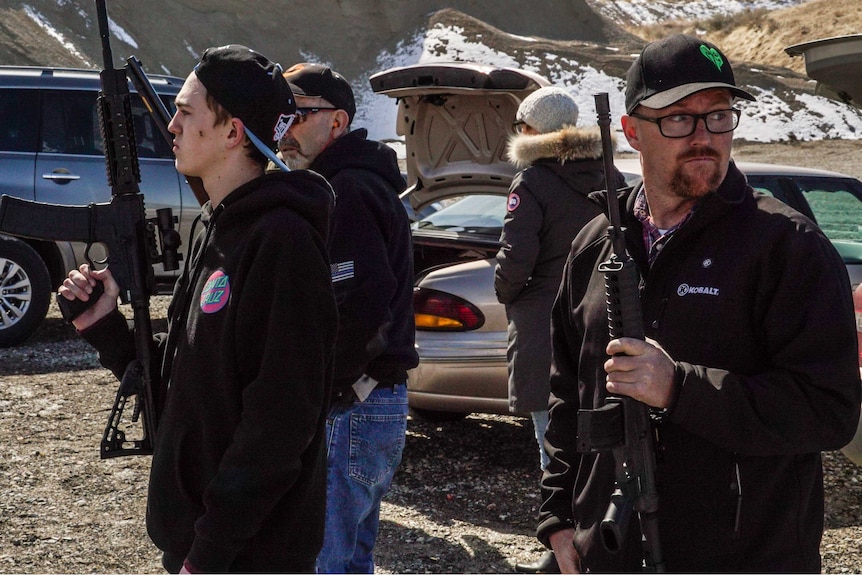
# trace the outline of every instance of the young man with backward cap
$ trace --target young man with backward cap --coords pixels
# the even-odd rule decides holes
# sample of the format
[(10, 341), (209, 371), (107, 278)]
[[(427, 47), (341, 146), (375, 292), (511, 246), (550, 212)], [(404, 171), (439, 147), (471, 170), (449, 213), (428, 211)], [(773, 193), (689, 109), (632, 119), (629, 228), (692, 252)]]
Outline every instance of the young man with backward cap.
[(577, 444), (578, 410), (599, 408), (609, 394), (629, 396), (648, 405), (655, 420), (659, 540), (667, 572), (820, 572), (824, 505), (821, 451), (839, 449), (855, 435), (862, 399), (849, 280), (844, 263), (815, 223), (773, 198), (755, 193), (731, 159), (732, 136), (740, 117), (734, 100), (755, 98), (737, 85), (726, 57), (715, 45), (690, 35), (673, 35), (647, 45), (628, 71), (623, 134), (639, 153), (644, 181), (618, 198), (626, 246), (641, 275), (640, 294), (646, 341), (624, 337), (610, 341), (604, 276), (596, 268), (611, 256), (607, 216), (598, 216), (574, 239), (552, 315), (553, 353), (550, 412), (546, 441), (551, 460), (543, 479), (538, 538), (554, 550), (562, 572), (639, 572), (645, 555), (636, 513), (616, 554), (602, 545), (599, 530), (616, 480), (613, 452), (579, 453)]
[[(322, 177), (307, 171), (264, 174), (267, 158), (250, 140), (252, 134), (269, 149), (283, 136), (294, 117), (296, 103), (279, 66), (245, 46), (230, 45), (207, 49), (176, 97), (177, 112), (169, 124), (178, 172), (201, 178), (210, 199), (201, 209), (199, 234), (192, 232), (184, 271), (176, 285), (170, 309), (168, 333), (158, 338), (162, 388), (157, 398), (160, 409), (147, 501), (147, 528), (155, 544), (164, 552), (163, 565), (171, 572), (311, 572), (323, 540), (326, 468), (324, 435), (337, 317), (326, 249), (333, 198), (332, 189)], [(62, 297), (87, 301), (96, 282), (104, 282), (105, 294), (73, 322), (80, 334), (98, 350), (101, 363), (119, 377), (136, 353), (132, 337), (116, 305), (119, 288), (109, 269), (95, 271), (85, 265), (69, 274), (59, 292)]]
[(405, 187), (393, 149), (367, 138), (366, 129), (350, 129), (356, 110), (352, 87), (340, 74), (321, 64), (298, 63), (284, 73), (297, 98), (297, 119), (278, 144), (281, 156), (290, 169), (311, 169), (329, 180), (337, 196), (329, 246), (333, 285), (339, 310), (339, 329), (334, 358), (333, 396), (327, 420), (327, 450), (328, 456), (326, 533), (317, 566), (318, 573), (370, 573), (374, 571), (373, 551), (378, 529), (380, 504), (399, 465), (405, 442), (407, 415), (407, 371), (419, 363), (414, 341), (412, 242), (407, 214), (398, 195)]

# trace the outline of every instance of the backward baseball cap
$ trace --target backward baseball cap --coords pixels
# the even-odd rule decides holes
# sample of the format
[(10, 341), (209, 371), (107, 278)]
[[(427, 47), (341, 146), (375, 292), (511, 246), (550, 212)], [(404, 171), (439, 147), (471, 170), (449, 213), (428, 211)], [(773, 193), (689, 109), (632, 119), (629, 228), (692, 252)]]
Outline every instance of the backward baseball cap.
[(249, 131), (271, 148), (286, 134), (295, 113), (296, 105), (292, 91), (282, 75), (281, 66), (243, 45), (231, 44), (225, 46), (206, 48), (194, 70), (200, 81), (217, 102), (233, 116), (240, 119)]
[(649, 43), (628, 70), (626, 78), (626, 111), (630, 114), (640, 105), (653, 109), (665, 108), (690, 95), (703, 90), (714, 88), (728, 89), (734, 96), (753, 101), (755, 97), (737, 86), (731, 66), (725, 55), (712, 43), (686, 34), (675, 34), (662, 39)]

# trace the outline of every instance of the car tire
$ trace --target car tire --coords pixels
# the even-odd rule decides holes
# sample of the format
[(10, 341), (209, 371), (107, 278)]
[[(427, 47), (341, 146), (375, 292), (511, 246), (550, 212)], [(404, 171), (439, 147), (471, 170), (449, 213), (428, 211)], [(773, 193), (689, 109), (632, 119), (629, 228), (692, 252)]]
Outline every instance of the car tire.
[(47, 269), (37, 252), (21, 240), (0, 234), (0, 348), (10, 347), (22, 343), (35, 332), (47, 315), (52, 290)]
[(439, 411), (422, 409), (410, 408), (408, 409), (409, 415), (415, 420), (434, 423), (435, 422), (450, 422), (459, 421), (467, 417), (468, 413)]

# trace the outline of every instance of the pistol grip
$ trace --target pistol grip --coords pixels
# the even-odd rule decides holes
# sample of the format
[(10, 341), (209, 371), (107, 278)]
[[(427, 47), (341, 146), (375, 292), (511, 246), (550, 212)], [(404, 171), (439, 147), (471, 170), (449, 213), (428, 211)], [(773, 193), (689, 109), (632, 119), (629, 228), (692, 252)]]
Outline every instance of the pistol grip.
[(104, 292), (104, 288), (102, 282), (98, 282), (93, 287), (93, 291), (90, 295), (89, 300), (85, 301), (77, 299), (73, 300), (69, 300), (61, 295), (57, 294), (56, 299), (58, 306), (65, 320), (70, 323), (93, 305), (95, 304)]

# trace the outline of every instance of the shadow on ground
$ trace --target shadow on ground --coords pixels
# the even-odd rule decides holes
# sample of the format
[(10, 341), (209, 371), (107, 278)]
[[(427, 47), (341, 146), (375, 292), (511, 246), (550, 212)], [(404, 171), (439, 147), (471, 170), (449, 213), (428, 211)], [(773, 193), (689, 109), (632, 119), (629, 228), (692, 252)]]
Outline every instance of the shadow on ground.
[[(538, 550), (540, 545), (534, 538), (535, 519), (539, 503), (539, 472), (538, 453), (530, 420), (525, 418), (482, 415), (472, 415), (461, 421), (438, 423), (410, 419), (403, 461), (385, 501), (377, 545), (376, 562), (381, 569), (392, 572), (511, 572), (514, 556)], [(388, 520), (385, 512), (387, 506), (400, 506), (400, 522)], [(512, 544), (513, 534), (519, 543)]]

